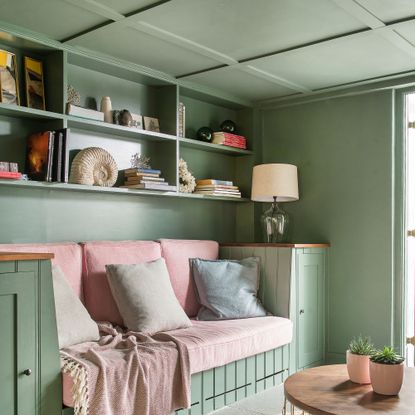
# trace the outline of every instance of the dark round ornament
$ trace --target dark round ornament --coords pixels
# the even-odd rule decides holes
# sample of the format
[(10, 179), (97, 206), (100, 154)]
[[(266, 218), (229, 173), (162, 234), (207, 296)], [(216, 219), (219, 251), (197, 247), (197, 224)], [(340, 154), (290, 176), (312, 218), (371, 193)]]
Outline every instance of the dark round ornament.
[(236, 124), (231, 120), (226, 120), (221, 123), (220, 127), (223, 132), (231, 133), (235, 133), (236, 131)]
[(207, 142), (211, 142), (213, 138), (213, 130), (209, 127), (200, 127), (196, 134), (197, 139), (203, 141)]

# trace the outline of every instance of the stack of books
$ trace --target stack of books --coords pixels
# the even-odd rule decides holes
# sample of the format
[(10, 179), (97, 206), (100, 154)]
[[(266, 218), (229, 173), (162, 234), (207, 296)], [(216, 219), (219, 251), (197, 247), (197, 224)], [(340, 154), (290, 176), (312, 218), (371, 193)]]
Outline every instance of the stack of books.
[(227, 181), (212, 179), (205, 179), (201, 180), (197, 180), (195, 189), (194, 193), (199, 194), (213, 196), (230, 197), (241, 198), (241, 193), (238, 187), (234, 185), (232, 181)]
[(161, 171), (160, 170), (141, 168), (132, 168), (124, 170), (124, 184), (120, 187), (128, 188), (149, 190), (166, 191), (176, 191), (176, 186), (169, 185), (161, 175)]
[(27, 140), (26, 165), (26, 172), (29, 179), (38, 181), (57, 182), (62, 182), (67, 183), (69, 174), (69, 129), (65, 128), (60, 130), (42, 132), (30, 135)]
[(217, 144), (233, 147), (242, 149), (246, 149), (247, 147), (247, 141), (245, 137), (243, 136), (238, 135), (224, 132), (214, 132), (213, 137), (212, 143)]

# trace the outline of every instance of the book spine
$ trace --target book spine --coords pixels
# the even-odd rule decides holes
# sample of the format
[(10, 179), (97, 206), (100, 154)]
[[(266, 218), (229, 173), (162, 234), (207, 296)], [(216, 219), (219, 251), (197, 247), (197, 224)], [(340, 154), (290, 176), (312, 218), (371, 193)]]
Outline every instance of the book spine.
[(70, 130), (71, 129), (67, 128), (62, 130), (62, 180), (64, 183), (68, 183), (69, 179), (69, 144)]
[(55, 134), (52, 130), (51, 132), (49, 132), (48, 153), (47, 172), (46, 177), (46, 181), (51, 183), (52, 179), (52, 172), (54, 156), (54, 138)]
[(0, 171), (0, 178), (13, 179), (20, 179), (22, 176), (23, 175), (19, 172), (18, 172)]

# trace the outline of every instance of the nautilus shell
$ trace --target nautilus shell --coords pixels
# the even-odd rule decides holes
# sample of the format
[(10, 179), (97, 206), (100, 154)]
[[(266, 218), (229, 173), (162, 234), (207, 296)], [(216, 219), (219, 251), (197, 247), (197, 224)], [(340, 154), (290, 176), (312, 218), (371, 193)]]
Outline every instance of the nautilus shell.
[(108, 187), (112, 187), (115, 183), (117, 179), (118, 171), (117, 165), (113, 157), (104, 149), (96, 147), (89, 147), (79, 152), (75, 157), (72, 163), (69, 182), (77, 184), (101, 186)]

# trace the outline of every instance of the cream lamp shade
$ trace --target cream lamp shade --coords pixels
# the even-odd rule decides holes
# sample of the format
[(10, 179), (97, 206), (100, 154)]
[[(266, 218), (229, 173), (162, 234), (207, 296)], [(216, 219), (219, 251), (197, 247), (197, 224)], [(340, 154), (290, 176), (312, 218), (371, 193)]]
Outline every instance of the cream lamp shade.
[(298, 182), (297, 168), (295, 165), (287, 164), (271, 163), (273, 164), (263, 164), (254, 166), (253, 170), (251, 199), (254, 201), (263, 202), (287, 202), (294, 201), (299, 199)]

